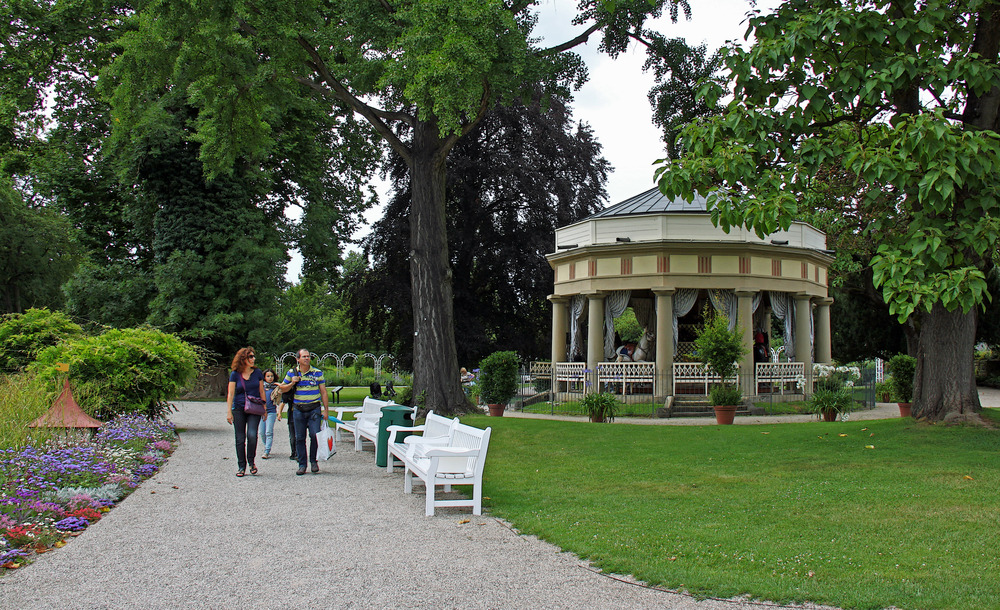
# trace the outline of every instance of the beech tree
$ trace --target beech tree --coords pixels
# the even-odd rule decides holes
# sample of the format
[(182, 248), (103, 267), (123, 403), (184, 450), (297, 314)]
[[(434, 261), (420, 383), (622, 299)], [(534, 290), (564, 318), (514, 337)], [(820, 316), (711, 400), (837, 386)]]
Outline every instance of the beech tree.
[(214, 171), (223, 171), (237, 158), (257, 158), (273, 144), (272, 123), (289, 104), (320, 104), (346, 125), (358, 116), (408, 165), (411, 187), (409, 259), (414, 317), (414, 395), (422, 395), (433, 409), (451, 413), (468, 407), (458, 379), (445, 210), (446, 158), (457, 142), (475, 127), (496, 102), (506, 103), (542, 84), (546, 90), (565, 95), (587, 77), (581, 58), (571, 50), (600, 33), (600, 48), (613, 56), (624, 51), (633, 36), (642, 35), (644, 22), (668, 9), (675, 20), (680, 9), (689, 12), (686, 0), (580, 0), (573, 21), (585, 29), (571, 40), (543, 48), (533, 31), (537, 22), (536, 0), (358, 0), (278, 2), (274, 3), (154, 0), (141, 6), (134, 32), (123, 37), (123, 53), (112, 70), (120, 85), (114, 94), (115, 127), (122, 135), (140, 132), (160, 111), (146, 82), (166, 73), (162, 88), (176, 93), (179, 88), (199, 113), (193, 122), (204, 159)]
[[(872, 0), (788, 0), (773, 13), (751, 17), (748, 30), (757, 39), (751, 49), (728, 48), (725, 55), (734, 97), (721, 117), (691, 124), (681, 136), (686, 154), (659, 167), (659, 186), (667, 196), (688, 195), (694, 189), (717, 188), (709, 198), (712, 220), (724, 228), (743, 225), (763, 235), (785, 227), (805, 209), (815, 208), (828, 196), (822, 177), (832, 166), (857, 181), (857, 195), (841, 199), (845, 211), (872, 219), (862, 230), (881, 241), (872, 260), (873, 279), (895, 316), (913, 322), (917, 337), (917, 369), (913, 409), (914, 417), (941, 420), (970, 417), (981, 409), (974, 379), (973, 352), (977, 311), (989, 297), (984, 271), (996, 249), (1000, 161), (1000, 61), (1000, 3), (993, 0), (946, 1)], [(709, 81), (700, 91), (709, 104), (726, 96), (727, 90)]]

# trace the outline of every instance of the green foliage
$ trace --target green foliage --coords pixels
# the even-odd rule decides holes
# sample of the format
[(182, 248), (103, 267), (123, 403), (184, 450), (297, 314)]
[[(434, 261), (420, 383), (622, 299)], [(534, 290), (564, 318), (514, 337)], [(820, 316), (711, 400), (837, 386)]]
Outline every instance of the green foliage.
[(748, 353), (748, 348), (744, 344), (742, 338), (742, 332), (738, 326), (734, 326), (733, 330), (729, 330), (729, 320), (725, 315), (711, 312), (706, 309), (704, 316), (706, 322), (699, 330), (694, 341), (698, 357), (711, 372), (720, 376), (724, 382), (735, 376), (740, 362)]
[(644, 330), (639, 324), (632, 308), (628, 307), (622, 315), (614, 319), (614, 327), (615, 331), (619, 336), (622, 342), (627, 343), (638, 343), (642, 336)]
[(808, 401), (809, 412), (818, 413), (831, 410), (840, 413), (854, 411), (855, 405), (852, 394), (847, 388), (834, 389), (829, 389), (819, 388)]
[(0, 317), (0, 371), (20, 371), (31, 363), (43, 349), (83, 335), (83, 329), (73, 322), (63, 312), (41, 309), (30, 309), (22, 314), (10, 314)]
[[(319, 355), (330, 353), (342, 354), (349, 353), (363, 354), (371, 343), (370, 339), (348, 320), (343, 303), (344, 296), (327, 285), (305, 280), (301, 283), (287, 288), (278, 297), (278, 309), (275, 315), (275, 331), (256, 345), (267, 351), (279, 354), (306, 346)], [(363, 363), (358, 359), (357, 367)]]
[(147, 415), (156, 415), (160, 410), (160, 402), (171, 398), (194, 379), (200, 359), (195, 348), (174, 336), (154, 329), (111, 329), (100, 336), (77, 338), (43, 350), (28, 370), (37, 374), (42, 382), (58, 383), (60, 374), (55, 370), (55, 362), (69, 363), (69, 377), (79, 392), (75, 395), (81, 406), (90, 414), (100, 419), (108, 419), (119, 414), (137, 412)]
[(876, 384), (874, 389), (877, 401), (886, 402), (892, 401), (894, 396), (894, 388), (890, 380), (876, 383)]
[(580, 403), (586, 413), (592, 420), (613, 422), (619, 410), (622, 405), (613, 394), (606, 392), (591, 392), (583, 397)]
[(0, 449), (18, 449), (29, 444), (40, 445), (53, 434), (53, 428), (30, 428), (29, 424), (42, 415), (50, 408), (57, 394), (53, 391), (40, 391), (40, 386), (33, 375), (23, 374), (0, 375)]
[(77, 320), (84, 320), (94, 327), (128, 328), (144, 324), (149, 314), (149, 304), (156, 297), (157, 289), (152, 274), (136, 262), (126, 261), (99, 265), (92, 263), (81, 265), (76, 274), (67, 281), (63, 288), (67, 297), (66, 311)]
[(742, 393), (738, 385), (725, 383), (712, 386), (709, 392), (711, 403), (715, 406), (737, 406), (743, 403), (743, 398)]
[[(968, 312), (988, 299), (983, 268), (996, 249), (1000, 208), (1000, 139), (996, 115), (979, 111), (985, 105), (995, 105), (998, 91), (992, 88), (1000, 76), (994, 32), (967, 24), (990, 19), (994, 5), (984, 2), (946, 4), (934, 2), (912, 5), (905, 13), (889, 0), (863, 2), (852, 0), (788, 0), (773, 13), (751, 16), (749, 30), (757, 41), (749, 51), (733, 45), (725, 51), (734, 97), (722, 116), (691, 124), (681, 136), (686, 152), (680, 159), (666, 162), (657, 170), (661, 189), (670, 197), (715, 188), (709, 199), (713, 222), (725, 229), (744, 226), (763, 236), (787, 227), (803, 210), (824, 206), (831, 176), (843, 177), (854, 191), (843, 190), (838, 201), (845, 215), (861, 216), (855, 227), (879, 241), (871, 262), (875, 287), (880, 287), (892, 313), (902, 321), (940, 305), (946, 310)], [(710, 104), (729, 92), (717, 84), (706, 82), (699, 93)]]
[(13, 188), (5, 175), (0, 175), (0, 216), (4, 220), (0, 224), (0, 312), (18, 313), (29, 307), (61, 306), (63, 298), (60, 288), (62, 283), (71, 276), (82, 258), (83, 251), (77, 240), (78, 233), (69, 220), (51, 206), (29, 206)]
[(481, 361), (479, 366), (480, 370), (477, 382), (482, 400), (487, 404), (495, 404), (506, 405), (516, 393), (518, 388), (518, 381), (519, 361), (516, 353), (512, 351), (498, 351), (489, 355)]
[(888, 368), (891, 375), (891, 381), (894, 394), (898, 402), (910, 402), (913, 396), (914, 386), (914, 379), (916, 368), (916, 359), (906, 354), (897, 354), (888, 361)]
[[(525, 535), (534, 535), (591, 562), (607, 573), (630, 574), (647, 584), (685, 591), (700, 598), (746, 597), (786, 604), (808, 602), (842, 608), (992, 608), (1000, 595), (1000, 581), (967, 577), (997, 558), (1000, 465), (995, 456), (1000, 433), (994, 428), (923, 426), (897, 418), (878, 421), (782, 424), (761, 426), (594, 426), (582, 423), (505, 418), (463, 417), (464, 424), (493, 427), (485, 478), (488, 510)], [(928, 548), (946, 559), (928, 562)], [(915, 574), (923, 575), (916, 587), (911, 580)], [(934, 455), (930, 461), (914, 457)]]

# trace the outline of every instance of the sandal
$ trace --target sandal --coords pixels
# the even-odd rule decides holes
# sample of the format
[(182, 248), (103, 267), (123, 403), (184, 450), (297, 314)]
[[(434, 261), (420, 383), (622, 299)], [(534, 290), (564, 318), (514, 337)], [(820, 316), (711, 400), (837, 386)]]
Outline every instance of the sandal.
[(258, 474), (258, 470), (256, 466), (255, 465), (251, 465), (250, 472), (250, 474), (255, 476)]
[(236, 474), (237, 477), (242, 477), (245, 475), (245, 471), (244, 469), (240, 469)]

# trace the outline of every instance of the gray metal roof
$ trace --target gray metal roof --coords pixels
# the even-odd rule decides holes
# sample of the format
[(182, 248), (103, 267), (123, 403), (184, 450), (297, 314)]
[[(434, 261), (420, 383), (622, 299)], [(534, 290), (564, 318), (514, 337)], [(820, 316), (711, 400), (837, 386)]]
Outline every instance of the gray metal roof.
[(706, 213), (707, 209), (705, 197), (697, 193), (694, 194), (693, 201), (689, 203), (678, 197), (672, 200), (666, 198), (657, 188), (653, 188), (640, 194), (620, 202), (590, 216), (587, 219), (658, 213)]

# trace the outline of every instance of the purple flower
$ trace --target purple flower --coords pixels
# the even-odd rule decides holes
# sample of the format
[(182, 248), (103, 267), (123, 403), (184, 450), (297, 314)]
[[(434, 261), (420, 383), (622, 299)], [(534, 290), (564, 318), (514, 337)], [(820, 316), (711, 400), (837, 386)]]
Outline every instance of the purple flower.
[(85, 519), (77, 517), (67, 517), (53, 524), (58, 529), (64, 531), (80, 531), (86, 528), (90, 523)]

